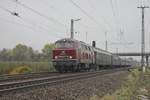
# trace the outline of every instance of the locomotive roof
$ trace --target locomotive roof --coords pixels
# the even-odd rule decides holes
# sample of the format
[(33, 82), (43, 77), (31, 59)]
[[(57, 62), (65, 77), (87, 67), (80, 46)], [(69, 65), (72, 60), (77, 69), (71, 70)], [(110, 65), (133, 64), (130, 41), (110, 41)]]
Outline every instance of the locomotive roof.
[[(69, 38), (65, 38), (58, 40), (55, 42), (67, 41), (71, 41), (81, 43), (85, 45), (90, 46), (90, 45), (82, 41), (77, 40)], [(91, 45), (91, 47), (92, 47), (92, 46)]]
[(57, 42), (66, 41), (72, 41), (77, 42), (79, 41), (74, 39), (68, 38), (64, 38), (59, 40), (55, 41)]
[[(82, 41), (77, 40), (69, 38), (65, 38), (58, 40), (55, 42), (67, 41), (71, 41), (81, 43), (88, 46), (92, 47), (92, 46)], [(110, 55), (116, 56), (118, 55), (113, 55), (113, 54), (105, 50), (99, 48), (95, 48), (93, 47), (95, 51), (99, 52)]]

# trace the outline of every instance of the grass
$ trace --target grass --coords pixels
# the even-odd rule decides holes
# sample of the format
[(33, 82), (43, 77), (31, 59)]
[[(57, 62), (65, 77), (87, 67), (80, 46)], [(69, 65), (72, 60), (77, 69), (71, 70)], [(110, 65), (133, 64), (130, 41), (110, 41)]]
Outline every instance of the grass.
[(53, 66), (52, 67), (52, 62), (0, 62), (0, 74), (8, 74), (14, 72), (16, 71), (14, 70), (24, 70), (28, 71), (29, 70), (31, 72), (35, 72), (50, 71), (54, 71), (55, 70)]
[[(147, 68), (146, 72), (144, 73), (142, 73), (141, 78), (139, 82), (138, 88), (135, 95), (134, 96), (135, 99), (140, 100), (141, 100), (141, 99), (143, 96), (147, 98), (147, 100), (149, 100), (150, 98), (150, 68)], [(143, 100), (144, 100), (144, 99), (143, 98)], [(146, 99), (145, 98), (145, 100), (146, 100)]]
[(97, 96), (95, 96), (91, 97), (91, 100), (133, 100), (133, 96), (135, 95), (136, 91), (138, 88), (138, 84), (141, 76), (141, 72), (136, 69), (132, 71), (131, 72), (127, 77), (126, 80), (120, 89), (115, 92), (112, 94), (107, 94), (102, 98), (101, 98)]

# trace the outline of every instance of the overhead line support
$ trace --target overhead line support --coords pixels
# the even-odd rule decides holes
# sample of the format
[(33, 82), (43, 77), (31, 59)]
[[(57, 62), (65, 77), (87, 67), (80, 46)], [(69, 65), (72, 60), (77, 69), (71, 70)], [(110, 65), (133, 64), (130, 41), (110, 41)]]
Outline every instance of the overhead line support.
[(145, 71), (144, 59), (145, 49), (145, 28), (144, 24), (145, 26), (144, 19), (144, 12), (145, 8), (150, 8), (147, 6), (141, 6), (136, 8), (140, 8), (142, 11), (142, 30), (141, 35), (142, 33), (141, 38), (141, 66), (144, 73)]

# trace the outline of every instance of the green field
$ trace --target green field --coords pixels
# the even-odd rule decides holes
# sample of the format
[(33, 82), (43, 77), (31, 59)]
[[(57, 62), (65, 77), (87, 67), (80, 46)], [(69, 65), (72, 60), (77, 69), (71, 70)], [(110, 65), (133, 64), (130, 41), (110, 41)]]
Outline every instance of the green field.
[(53, 66), (52, 67), (52, 62), (0, 62), (0, 74), (8, 74), (12, 72), (14, 70), (22, 67), (26, 68), (26, 70), (30, 69), (30, 72), (35, 72), (50, 71), (54, 71), (55, 70)]

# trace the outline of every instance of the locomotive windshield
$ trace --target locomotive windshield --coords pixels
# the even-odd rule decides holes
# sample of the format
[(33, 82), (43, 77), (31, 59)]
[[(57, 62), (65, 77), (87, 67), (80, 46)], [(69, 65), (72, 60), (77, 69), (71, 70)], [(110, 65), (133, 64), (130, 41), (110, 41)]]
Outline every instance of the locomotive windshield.
[(70, 41), (58, 41), (60, 42), (56, 42), (55, 45), (56, 48), (74, 48), (75, 46), (74, 42)]

